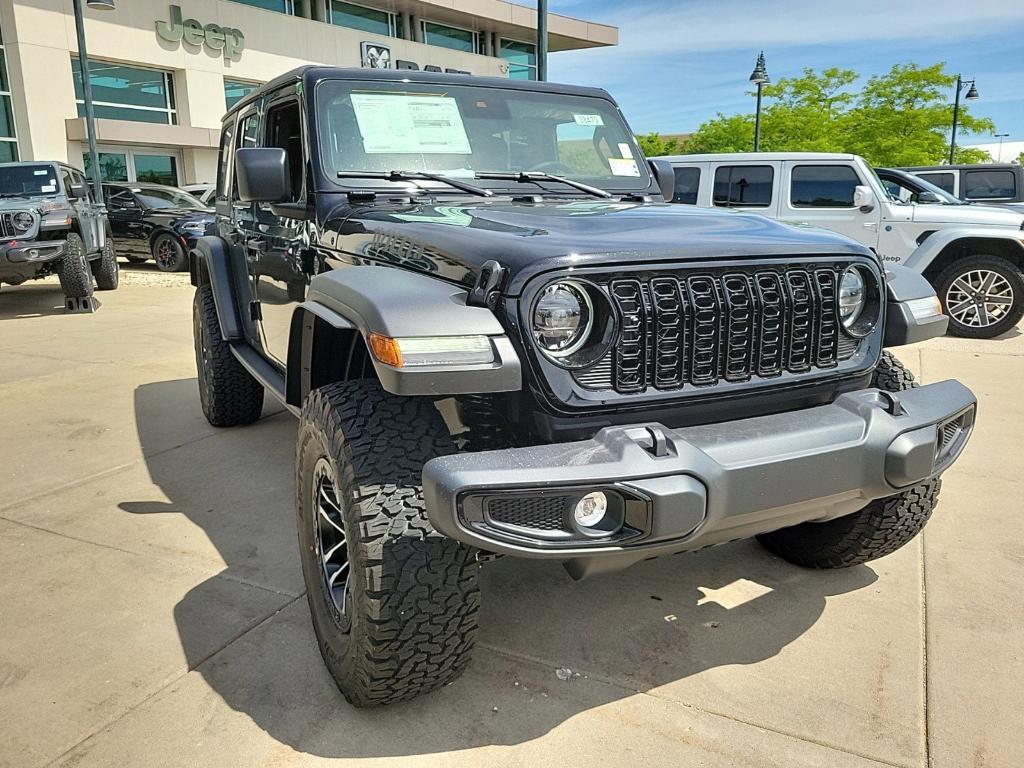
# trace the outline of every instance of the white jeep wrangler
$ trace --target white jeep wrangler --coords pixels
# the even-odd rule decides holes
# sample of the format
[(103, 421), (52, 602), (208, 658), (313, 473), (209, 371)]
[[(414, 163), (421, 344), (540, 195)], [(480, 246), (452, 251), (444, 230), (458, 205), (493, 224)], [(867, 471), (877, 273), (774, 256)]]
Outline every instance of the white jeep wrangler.
[(949, 332), (962, 336), (987, 339), (1008, 331), (1024, 317), (1024, 215), (1008, 209), (970, 205), (922, 204), (890, 195), (870, 165), (858, 155), (832, 153), (762, 153), (686, 154), (664, 158), (674, 166), (676, 184), (673, 202), (709, 207), (727, 207), (756, 213), (792, 224), (821, 227), (844, 234), (876, 251), (885, 262), (902, 264), (923, 274), (934, 286), (950, 319)]

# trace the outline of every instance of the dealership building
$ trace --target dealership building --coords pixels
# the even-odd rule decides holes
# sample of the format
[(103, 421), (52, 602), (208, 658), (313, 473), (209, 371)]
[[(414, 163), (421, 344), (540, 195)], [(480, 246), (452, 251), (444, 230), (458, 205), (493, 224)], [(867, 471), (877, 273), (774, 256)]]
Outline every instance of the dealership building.
[[(85, 26), (101, 168), (105, 180), (148, 181), (177, 184), (214, 180), (220, 120), (228, 107), (263, 82), (308, 62), (349, 67), (378, 66), (447, 71), (516, 78), (536, 78), (536, 10), (499, 0), (269, 0), (116, 0), (114, 10), (85, 9)], [(87, 167), (87, 134), (72, 0), (0, 0), (0, 160), (58, 160)], [(553, 13), (549, 19), (549, 47), (552, 52), (617, 44), (617, 28)]]

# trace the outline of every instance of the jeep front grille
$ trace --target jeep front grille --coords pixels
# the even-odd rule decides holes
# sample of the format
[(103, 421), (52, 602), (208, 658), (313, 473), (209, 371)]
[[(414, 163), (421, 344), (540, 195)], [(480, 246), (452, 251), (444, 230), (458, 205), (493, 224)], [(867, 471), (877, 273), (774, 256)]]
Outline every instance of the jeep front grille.
[(607, 282), (607, 289), (619, 311), (621, 326), (616, 345), (592, 367), (573, 373), (578, 384), (587, 389), (636, 394), (651, 390), (668, 391), (780, 377), (786, 374), (805, 374), (833, 369), (857, 352), (858, 342), (841, 333), (837, 309), (838, 282), (846, 264), (808, 263), (779, 267), (734, 268), (616, 278)]
[[(0, 238), (7, 239), (15, 237), (19, 235), (13, 224), (13, 218), (16, 213), (20, 213), (20, 211), (8, 211), (0, 213)], [(19, 233), (23, 235), (24, 233)]]

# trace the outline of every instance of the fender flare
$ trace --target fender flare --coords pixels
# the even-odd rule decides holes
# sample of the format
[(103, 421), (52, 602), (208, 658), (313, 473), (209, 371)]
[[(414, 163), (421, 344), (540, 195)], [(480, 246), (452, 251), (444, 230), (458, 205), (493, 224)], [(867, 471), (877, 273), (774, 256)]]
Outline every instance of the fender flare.
[(923, 274), (936, 258), (949, 246), (961, 240), (970, 239), (998, 240), (1010, 243), (1024, 255), (1024, 231), (1018, 230), (1008, 227), (971, 227), (940, 230), (931, 235), (909, 255), (902, 265)]
[(219, 237), (205, 236), (198, 239), (190, 254), (189, 260), (191, 283), (197, 287), (207, 285), (211, 287), (221, 332), (222, 340), (230, 342), (245, 339), (244, 329), (234, 296), (233, 287), (234, 282), (231, 255), (228, 245)]
[(293, 312), (289, 349), (289, 400), (300, 400), (308, 389), (311, 368), (312, 337), (318, 319), (336, 331), (348, 333), (358, 332), (365, 341), (371, 332), (393, 338), (461, 336), (487, 336), (495, 353), (492, 364), (452, 364), (402, 368), (386, 365), (371, 357), (374, 369), (384, 389), (396, 395), (441, 395), (517, 391), (523, 386), (520, 360), (502, 325), (489, 308), (466, 305), (467, 291), (463, 288), (430, 276), (396, 268), (360, 266), (337, 269), (315, 276), (311, 281), (306, 301)]
[(892, 347), (916, 343), (946, 334), (948, 324), (948, 317), (942, 313), (923, 316), (914, 313), (915, 305), (919, 305), (921, 299), (930, 299), (936, 296), (934, 288), (922, 274), (903, 265), (885, 264), (884, 268), (887, 295), (885, 313), (884, 347)]

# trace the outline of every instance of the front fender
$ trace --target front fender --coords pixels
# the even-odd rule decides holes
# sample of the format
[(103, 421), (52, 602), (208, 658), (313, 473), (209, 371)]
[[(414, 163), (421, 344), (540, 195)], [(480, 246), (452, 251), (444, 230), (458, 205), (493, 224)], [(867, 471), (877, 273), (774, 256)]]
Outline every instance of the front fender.
[(501, 324), (489, 308), (466, 305), (467, 293), (464, 289), (433, 277), (394, 268), (360, 266), (337, 269), (315, 276), (311, 281), (306, 303), (297, 308), (296, 313), (313, 313), (338, 330), (354, 327), (366, 340), (371, 333), (392, 338), (470, 336), (487, 336), (495, 353), (492, 364), (451, 364), (408, 367), (396, 367), (382, 363), (371, 355), (374, 367), (384, 389), (397, 395), (442, 395), (518, 391), (522, 385), (521, 363)]
[(931, 235), (904, 261), (902, 265), (920, 273), (925, 272), (929, 266), (948, 247), (964, 240), (977, 241), (981, 240), (996, 241), (1003, 247), (1008, 245), (1024, 254), (1024, 231), (1008, 227), (997, 227), (975, 226), (940, 230)]
[[(884, 347), (892, 347), (916, 343), (946, 334), (949, 318), (941, 312), (934, 288), (920, 273), (904, 266), (888, 264), (885, 268), (886, 288), (886, 301)], [(928, 311), (929, 300), (934, 301), (934, 311)]]

